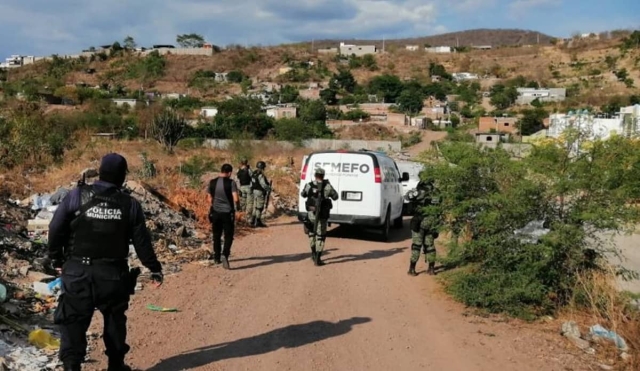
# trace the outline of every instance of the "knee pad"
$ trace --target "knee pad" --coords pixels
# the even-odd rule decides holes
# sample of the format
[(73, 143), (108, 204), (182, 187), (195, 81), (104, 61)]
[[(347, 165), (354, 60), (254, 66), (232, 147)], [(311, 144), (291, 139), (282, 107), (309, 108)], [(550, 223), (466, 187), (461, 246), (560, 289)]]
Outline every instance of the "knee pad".
[(422, 245), (414, 244), (411, 245), (411, 250), (414, 251), (421, 251), (422, 247)]
[(318, 241), (325, 241), (326, 237), (326, 235), (318, 235), (317, 237)]

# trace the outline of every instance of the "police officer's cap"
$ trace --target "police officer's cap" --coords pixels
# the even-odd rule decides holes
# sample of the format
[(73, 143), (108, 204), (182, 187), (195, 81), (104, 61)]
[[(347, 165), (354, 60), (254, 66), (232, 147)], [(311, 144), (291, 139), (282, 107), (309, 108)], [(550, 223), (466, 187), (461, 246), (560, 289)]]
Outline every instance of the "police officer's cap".
[(126, 175), (128, 171), (128, 165), (126, 159), (122, 156), (116, 153), (109, 153), (102, 158), (101, 163), (99, 170), (99, 179), (117, 185), (123, 185)]
[(325, 174), (325, 170), (322, 168), (316, 168), (314, 174), (320, 176), (324, 176)]

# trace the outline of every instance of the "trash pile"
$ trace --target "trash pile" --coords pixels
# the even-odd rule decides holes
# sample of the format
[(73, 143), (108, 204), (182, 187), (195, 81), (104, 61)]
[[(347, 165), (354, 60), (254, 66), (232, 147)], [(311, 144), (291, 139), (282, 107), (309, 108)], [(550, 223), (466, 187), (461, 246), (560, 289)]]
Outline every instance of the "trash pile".
[(598, 324), (591, 326), (586, 334), (582, 335), (579, 326), (573, 321), (563, 322), (561, 331), (562, 335), (571, 341), (575, 346), (589, 354), (593, 354), (597, 353), (592, 344), (599, 344), (610, 343), (616, 347), (619, 352), (620, 359), (624, 361), (629, 361), (631, 357), (629, 353), (629, 348), (625, 340), (619, 335), (615, 331), (609, 330)]
[[(67, 187), (60, 187), (50, 194), (36, 194), (24, 200), (8, 200), (0, 202), (0, 370), (54, 370), (58, 366), (57, 353), (59, 337), (52, 324), (52, 316), (57, 306), (60, 284), (47, 260), (48, 226), (60, 202), (77, 185), (71, 184)], [(130, 181), (123, 188), (141, 203), (156, 252), (167, 275), (179, 271), (181, 263), (204, 257), (201, 249), (207, 236), (196, 229), (196, 221), (192, 212), (174, 203), (147, 183)], [(129, 260), (131, 266), (141, 266), (131, 245)], [(98, 172), (84, 171), (85, 175), (95, 176)], [(137, 291), (143, 287), (139, 282)]]

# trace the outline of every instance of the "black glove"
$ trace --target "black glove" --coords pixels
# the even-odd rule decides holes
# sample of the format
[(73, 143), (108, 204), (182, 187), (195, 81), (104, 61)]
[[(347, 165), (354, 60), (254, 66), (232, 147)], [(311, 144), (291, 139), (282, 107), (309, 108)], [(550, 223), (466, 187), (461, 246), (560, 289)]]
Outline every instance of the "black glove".
[(159, 286), (163, 283), (163, 277), (164, 277), (162, 272), (154, 272), (156, 273), (151, 273), (150, 279), (153, 281)]

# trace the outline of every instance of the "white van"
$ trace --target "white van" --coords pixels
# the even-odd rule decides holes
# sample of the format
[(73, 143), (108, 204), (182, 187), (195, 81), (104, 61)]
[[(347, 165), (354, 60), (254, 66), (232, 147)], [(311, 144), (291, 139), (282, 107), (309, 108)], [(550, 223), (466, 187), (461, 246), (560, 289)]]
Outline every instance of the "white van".
[[(419, 162), (409, 161), (397, 161), (396, 163), (398, 167), (400, 172), (404, 173), (405, 172), (409, 173), (409, 179), (402, 182), (403, 188), (403, 197), (410, 191), (416, 188), (420, 180), (419, 174), (424, 168), (424, 164)], [(404, 209), (403, 213), (406, 215), (410, 215), (413, 214), (412, 205), (407, 199), (404, 199)]]
[[(356, 151), (336, 150), (315, 152), (307, 156), (303, 160), (300, 183), (300, 192), (306, 184), (314, 179), (314, 169), (321, 166), (325, 171), (325, 177), (337, 191), (339, 196), (338, 200), (334, 202), (330, 215), (329, 223), (335, 224), (356, 225), (374, 228), (380, 228), (383, 240), (388, 241), (390, 227), (402, 228), (403, 192), (402, 181), (409, 180), (409, 173), (403, 173), (402, 177), (394, 160), (383, 153), (364, 150)], [(298, 218), (301, 222), (306, 219), (305, 199), (299, 196), (298, 209)]]

